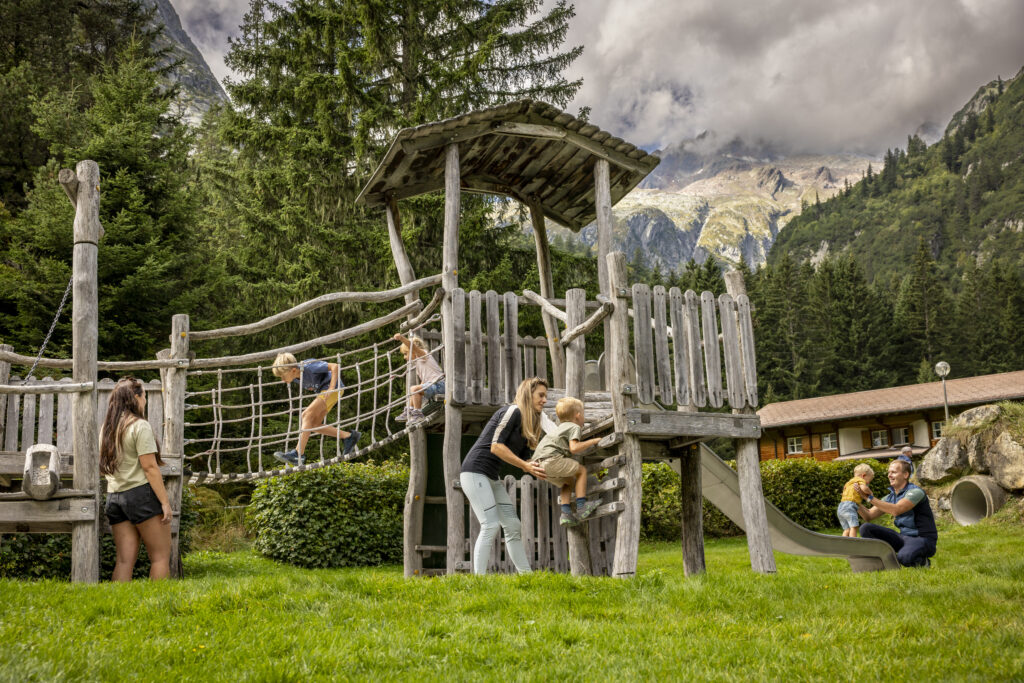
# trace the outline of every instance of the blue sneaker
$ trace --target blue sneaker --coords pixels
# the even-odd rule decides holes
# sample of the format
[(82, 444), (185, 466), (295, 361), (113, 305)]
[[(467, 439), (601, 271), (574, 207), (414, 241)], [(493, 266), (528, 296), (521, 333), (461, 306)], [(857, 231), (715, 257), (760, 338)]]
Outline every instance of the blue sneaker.
[(357, 430), (351, 430), (350, 435), (343, 440), (343, 455), (349, 454), (355, 447), (362, 433)]
[(274, 458), (283, 463), (295, 466), (299, 465), (299, 456), (296, 449), (293, 449), (288, 451), (278, 451), (274, 453)]

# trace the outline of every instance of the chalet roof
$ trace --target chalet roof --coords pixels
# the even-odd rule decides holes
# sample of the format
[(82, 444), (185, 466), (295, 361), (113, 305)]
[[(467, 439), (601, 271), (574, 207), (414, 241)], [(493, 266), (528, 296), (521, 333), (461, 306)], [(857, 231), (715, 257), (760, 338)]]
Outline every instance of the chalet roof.
[(385, 204), (390, 196), (399, 199), (443, 189), (446, 144), (459, 142), (462, 191), (507, 195), (527, 204), (538, 204), (547, 217), (577, 232), (596, 218), (594, 166), (598, 159), (609, 160), (612, 206), (639, 183), (660, 162), (659, 158), (547, 103), (526, 99), (402, 130), (398, 134), (357, 200), (372, 206)]
[[(758, 412), (763, 429), (810, 423), (823, 422), (942, 408), (944, 404), (941, 381), (822, 397), (774, 403), (762, 407)], [(948, 380), (946, 384), (949, 406), (969, 406), (1004, 400), (1024, 400), (1024, 371), (997, 374)]]

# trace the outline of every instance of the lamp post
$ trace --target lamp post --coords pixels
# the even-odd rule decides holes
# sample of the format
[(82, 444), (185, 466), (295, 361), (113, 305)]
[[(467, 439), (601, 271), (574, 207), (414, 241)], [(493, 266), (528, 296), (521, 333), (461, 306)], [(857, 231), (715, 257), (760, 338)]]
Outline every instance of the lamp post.
[(949, 418), (949, 413), (946, 386), (946, 377), (949, 373), (950, 367), (948, 363), (944, 361), (939, 361), (935, 366), (934, 370), (939, 375), (942, 380), (945, 415), (945, 420), (948, 424)]

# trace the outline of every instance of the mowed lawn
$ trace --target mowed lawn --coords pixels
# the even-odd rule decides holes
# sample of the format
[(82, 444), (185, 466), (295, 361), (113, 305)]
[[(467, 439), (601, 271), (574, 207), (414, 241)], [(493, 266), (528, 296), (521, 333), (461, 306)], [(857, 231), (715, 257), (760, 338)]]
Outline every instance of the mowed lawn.
[(170, 583), (85, 586), (51, 582), (0, 581), (0, 675), (5, 680), (201, 681), (412, 680), (696, 680), (1003, 680), (1024, 678), (1024, 535), (1019, 525), (983, 524), (969, 529), (944, 525), (933, 569), (854, 575), (845, 561), (777, 555), (778, 575), (764, 577), (750, 572), (744, 538), (708, 541), (708, 574), (691, 580), (682, 576), (680, 551), (673, 543), (643, 546), (637, 579), (575, 578), (539, 572), (529, 576), (452, 577), (404, 580), (399, 567), (333, 570), (301, 570), (267, 561), (250, 552), (193, 554), (186, 559), (187, 579)]

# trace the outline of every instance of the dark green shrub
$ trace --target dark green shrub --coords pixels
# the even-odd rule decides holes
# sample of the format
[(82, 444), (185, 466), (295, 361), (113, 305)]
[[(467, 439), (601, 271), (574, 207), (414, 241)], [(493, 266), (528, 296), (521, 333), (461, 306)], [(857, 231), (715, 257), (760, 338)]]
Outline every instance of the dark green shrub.
[[(681, 508), (679, 475), (666, 463), (647, 463), (642, 466), (642, 481), (643, 493), (641, 511), (641, 537), (645, 540), (679, 541), (681, 537)], [(703, 526), (705, 535), (715, 537), (739, 535), (743, 532), (716, 508), (705, 500), (703, 504)]]
[[(1, 534), (0, 539), (0, 578), (41, 579), (48, 578), (69, 580), (71, 571), (71, 534)], [(188, 553), (191, 543), (191, 530), (197, 519), (194, 498), (186, 486), (182, 495), (182, 506), (179, 530), (179, 546), (182, 556)], [(112, 535), (103, 535), (100, 542), (100, 579), (108, 579), (114, 570), (116, 553)], [(148, 577), (150, 564), (143, 544), (132, 575), (136, 578)]]
[(886, 467), (874, 460), (866, 461), (818, 462), (809, 458), (761, 462), (762, 482), (766, 498), (795, 522), (810, 529), (838, 528), (839, 524), (835, 514), (845, 482), (852, 477), (854, 467), (861, 462), (867, 462), (875, 471), (875, 479), (871, 482), (873, 493), (884, 494), (887, 488)]
[(250, 529), (255, 535), (255, 548), (266, 557), (302, 567), (332, 567), (376, 565), (401, 561), (404, 499), (408, 483), (408, 467), (395, 463), (352, 463), (290, 475), (261, 482), (254, 491), (246, 516)]
[[(808, 458), (761, 462), (762, 484), (766, 498), (795, 522), (810, 529), (829, 529), (839, 527), (835, 514), (845, 482), (852, 477), (855, 464), (866, 461), (818, 462)], [(679, 541), (681, 533), (680, 516), (681, 511), (679, 478), (669, 465), (662, 463), (643, 464), (643, 489), (641, 535), (644, 540)], [(716, 508), (705, 500), (703, 504), (703, 522), (705, 535), (711, 537), (739, 535), (743, 532)], [(868, 460), (876, 474), (871, 486), (875, 495), (884, 495), (887, 489), (886, 466), (873, 460)]]

